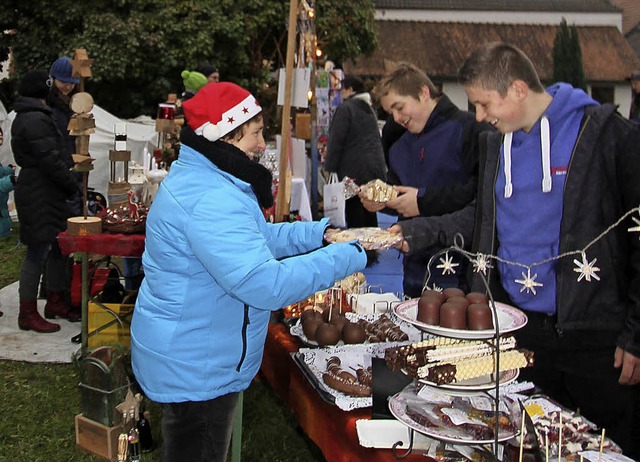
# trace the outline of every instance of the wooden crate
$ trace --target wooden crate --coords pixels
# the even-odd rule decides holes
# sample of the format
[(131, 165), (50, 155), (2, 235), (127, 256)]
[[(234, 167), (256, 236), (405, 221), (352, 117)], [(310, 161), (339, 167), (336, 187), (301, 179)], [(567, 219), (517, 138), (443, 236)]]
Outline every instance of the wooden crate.
[(117, 458), (118, 438), (122, 429), (121, 425), (112, 427), (108, 427), (87, 418), (81, 414), (77, 414), (75, 419), (76, 445), (83, 450), (112, 462), (116, 462)]
[[(130, 326), (134, 308), (133, 304), (100, 303), (96, 298), (89, 300), (88, 307), (88, 329), (89, 335), (87, 344), (90, 348), (117, 343), (118, 343), (130, 349)], [(121, 324), (113, 314), (116, 314), (123, 323)], [(101, 329), (99, 331), (94, 333), (97, 329)]]

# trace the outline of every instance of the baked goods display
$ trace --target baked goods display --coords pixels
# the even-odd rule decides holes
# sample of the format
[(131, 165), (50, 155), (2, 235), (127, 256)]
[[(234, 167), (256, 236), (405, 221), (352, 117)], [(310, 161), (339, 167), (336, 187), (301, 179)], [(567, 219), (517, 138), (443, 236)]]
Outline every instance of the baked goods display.
[[(419, 380), (424, 380), (439, 385), (462, 382), (479, 377), (493, 374), (496, 370), (496, 349), (495, 342), (477, 340), (473, 341), (440, 337), (434, 337), (427, 340), (410, 344), (386, 349), (385, 358), (388, 367), (392, 370), (402, 370), (408, 375)], [(516, 349), (515, 337), (509, 336), (500, 338), (499, 347), (500, 354), (499, 361), (499, 368), (501, 372), (533, 366), (533, 353), (529, 351)]]
[(491, 394), (481, 396), (480, 392), (491, 390), (517, 379), (520, 369), (533, 365), (533, 352), (517, 348), (515, 338), (508, 334), (526, 325), (527, 318), (521, 311), (507, 305), (494, 303), (498, 325), (494, 325), (494, 313), (489, 306), (489, 298), (486, 294), (474, 292), (467, 294), (456, 287), (442, 290), (425, 290), (420, 298), (406, 301), (395, 306), (393, 310), (398, 317), (431, 334), (429, 338), (420, 341), (388, 348), (384, 354), (387, 367), (395, 371), (400, 370), (417, 381), (389, 399), (389, 409), (397, 419), (413, 429), (439, 440), (455, 443), (480, 444), (509, 440), (518, 434), (519, 430), (512, 417), (513, 406), (503, 404), (503, 396), (497, 404)]
[[(483, 294), (473, 294), (461, 295), (457, 292), (450, 291), (448, 297), (444, 292), (432, 291), (426, 291), (421, 297), (408, 300), (393, 306), (394, 313), (401, 319), (424, 331), (437, 335), (465, 339), (488, 339), (496, 336), (493, 314), (488, 306), (477, 302)], [(528, 320), (524, 312), (514, 307), (498, 302), (494, 303), (500, 335), (511, 333), (525, 326)], [(469, 313), (469, 305), (484, 305), (476, 312), (474, 307)], [(469, 326), (469, 317), (471, 317), (471, 326)], [(485, 329), (490, 323), (491, 327)]]
[(354, 370), (355, 374), (341, 368), (341, 359), (337, 356), (331, 356), (327, 361), (326, 372), (322, 374), (322, 379), (325, 384), (331, 388), (350, 396), (358, 396), (360, 397), (371, 396), (372, 392), (372, 373), (370, 365), (368, 368), (360, 367)]
[(291, 334), (301, 339), (305, 344), (313, 346), (328, 346), (350, 344), (417, 341), (420, 337), (420, 331), (409, 324), (403, 322), (391, 313), (360, 315), (352, 312), (342, 313), (333, 313), (329, 310), (319, 311), (314, 309), (304, 311), (298, 323), (290, 327)]
[(378, 250), (391, 248), (397, 246), (403, 241), (399, 234), (395, 234), (381, 228), (371, 227), (364, 227), (362, 228), (355, 228), (340, 230), (333, 230), (325, 233), (324, 238), (327, 242), (334, 243), (357, 241), (364, 247), (369, 250)]
[(508, 406), (502, 399), (499, 405), (498, 412), (494, 411), (494, 404), (492, 399), (485, 396), (454, 396), (429, 387), (420, 387), (410, 383), (404, 390), (389, 399), (389, 408), (394, 417), (411, 428), (439, 440), (458, 443), (477, 444), (489, 443), (493, 442), (497, 432), (498, 441), (506, 441), (516, 436), (518, 431)]
[(485, 330), (494, 329), (494, 324), (488, 298), (485, 294), (474, 292), (465, 295), (462, 290), (455, 288), (448, 288), (443, 291), (425, 290), (418, 301), (417, 320), (427, 324), (454, 329)]
[(298, 352), (293, 354), (294, 361), (300, 368), (303, 373), (318, 391), (320, 395), (325, 401), (330, 402), (345, 411), (372, 406), (371, 388), (373, 379), (371, 373), (372, 358), (383, 358), (385, 349), (389, 347), (389, 343), (363, 343), (365, 344), (341, 345), (324, 348), (301, 348)]
[[(596, 425), (580, 415), (568, 410), (546, 396), (537, 395), (525, 400), (523, 404), (533, 423), (538, 443), (543, 452), (548, 452), (550, 458), (557, 459), (559, 451), (562, 457), (568, 460), (572, 457), (577, 457), (578, 453), (584, 456), (586, 460), (612, 460), (600, 456), (600, 448), (606, 453), (621, 453), (620, 447), (600, 432)], [(582, 451), (595, 451), (595, 459), (587, 457)]]

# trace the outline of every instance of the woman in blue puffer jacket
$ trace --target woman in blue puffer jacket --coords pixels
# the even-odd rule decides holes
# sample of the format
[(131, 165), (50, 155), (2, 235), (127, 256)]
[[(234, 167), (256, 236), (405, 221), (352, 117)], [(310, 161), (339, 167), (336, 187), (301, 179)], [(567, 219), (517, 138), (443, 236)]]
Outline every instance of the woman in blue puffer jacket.
[(182, 128), (180, 156), (161, 185), (151, 207), (146, 226), (146, 247), (143, 257), (145, 277), (138, 296), (131, 327), (132, 363), (136, 378), (148, 397), (163, 405), (163, 461), (226, 461), (238, 393), (249, 386), (261, 363), (270, 312), (302, 299), (365, 267), (367, 259), (364, 249), (357, 243), (322, 245), (327, 221), (271, 224), (265, 220), (262, 210), (273, 204), (271, 173), (264, 167), (251, 159), (252, 153), (265, 149), (261, 108), (249, 92), (231, 82), (206, 84), (194, 97), (182, 104), (187, 124)]

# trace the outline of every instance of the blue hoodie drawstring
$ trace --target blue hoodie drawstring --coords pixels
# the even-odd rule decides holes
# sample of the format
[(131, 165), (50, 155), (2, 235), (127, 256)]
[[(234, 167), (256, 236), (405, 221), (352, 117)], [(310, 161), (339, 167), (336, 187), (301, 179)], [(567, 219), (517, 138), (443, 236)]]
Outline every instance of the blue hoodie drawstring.
[(513, 132), (510, 132), (505, 135), (504, 144), (504, 155), (503, 153), (504, 163), (505, 184), (504, 197), (506, 198), (510, 198), (513, 192), (513, 188), (511, 176), (511, 149), (513, 136)]
[(542, 189), (544, 193), (550, 192), (552, 188), (552, 184), (550, 162), (550, 128), (549, 121), (547, 116), (543, 116), (541, 119), (541, 143), (542, 165), (543, 174)]
[[(550, 127), (548, 117), (543, 115), (540, 122), (541, 130), (541, 150), (543, 177), (542, 184), (542, 192), (546, 193), (550, 192), (552, 188), (552, 184), (550, 162)], [(504, 198), (511, 198), (513, 191), (513, 187), (511, 175), (511, 147), (514, 133), (510, 132), (505, 135), (503, 146), (503, 168), (505, 179)]]

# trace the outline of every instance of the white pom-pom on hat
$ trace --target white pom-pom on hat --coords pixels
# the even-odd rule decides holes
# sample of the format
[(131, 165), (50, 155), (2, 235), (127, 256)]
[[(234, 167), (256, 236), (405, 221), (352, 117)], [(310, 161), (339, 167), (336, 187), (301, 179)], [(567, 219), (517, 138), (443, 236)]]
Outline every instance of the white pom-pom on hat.
[(255, 98), (246, 90), (235, 84), (228, 82), (212, 82), (202, 88), (191, 98), (182, 104), (186, 122), (197, 134), (211, 141), (216, 141), (257, 115), (262, 110)]
[(208, 122), (202, 126), (195, 130), (195, 133), (202, 136), (210, 141), (214, 141), (218, 140), (222, 136), (220, 128), (216, 125)]

